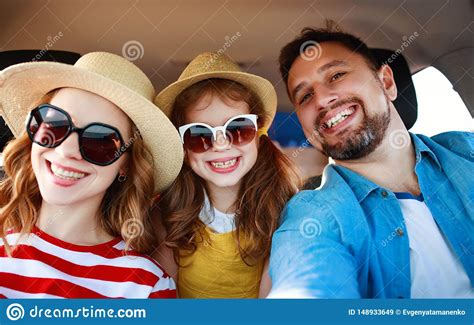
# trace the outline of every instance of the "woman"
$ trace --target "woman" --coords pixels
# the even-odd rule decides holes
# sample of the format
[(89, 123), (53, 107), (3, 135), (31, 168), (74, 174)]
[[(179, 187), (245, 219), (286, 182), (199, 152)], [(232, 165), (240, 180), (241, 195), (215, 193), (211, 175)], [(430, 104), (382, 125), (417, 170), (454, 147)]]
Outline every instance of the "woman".
[(2, 71), (0, 92), (1, 114), (17, 138), (9, 143), (3, 154), (6, 177), (0, 184), (0, 296), (11, 298), (143, 298), (176, 297), (175, 283), (149, 255), (152, 251), (155, 238), (150, 210), (155, 193), (163, 190), (174, 180), (182, 164), (182, 151), (179, 147), (179, 136), (171, 123), (151, 102), (154, 92), (151, 82), (141, 70), (123, 58), (109, 53), (97, 52), (85, 55), (73, 66), (58, 63), (42, 62), (18, 64)]

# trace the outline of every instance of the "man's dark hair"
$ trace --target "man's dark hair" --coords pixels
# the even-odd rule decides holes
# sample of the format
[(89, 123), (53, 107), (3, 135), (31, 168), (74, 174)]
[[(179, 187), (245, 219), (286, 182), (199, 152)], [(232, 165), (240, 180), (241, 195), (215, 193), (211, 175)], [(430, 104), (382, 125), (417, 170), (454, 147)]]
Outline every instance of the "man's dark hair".
[[(376, 61), (367, 45), (362, 40), (355, 36), (345, 32), (341, 31), (334, 21), (330, 20), (326, 20), (326, 27), (317, 29), (307, 27), (302, 30), (299, 36), (282, 48), (279, 58), (280, 73), (285, 83), (288, 94), (291, 99), (288, 88), (288, 78), (289, 72), (295, 60), (307, 50), (309, 51), (308, 47), (325, 42), (337, 42), (352, 51), (357, 53), (363, 57), (371, 70), (377, 71), (381, 65)], [(319, 49), (312, 49), (317, 51)]]

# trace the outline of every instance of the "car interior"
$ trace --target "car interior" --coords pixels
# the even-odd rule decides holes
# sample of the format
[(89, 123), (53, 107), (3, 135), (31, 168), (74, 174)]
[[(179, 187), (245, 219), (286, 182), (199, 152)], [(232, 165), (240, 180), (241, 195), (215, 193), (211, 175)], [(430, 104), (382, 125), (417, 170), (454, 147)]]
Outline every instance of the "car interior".
[[(334, 20), (341, 29), (357, 35), (368, 44), (377, 60), (390, 65), (394, 72), (399, 96), (394, 103), (408, 130), (417, 122), (418, 102), (412, 75), (429, 67), (434, 67), (444, 74), (461, 98), (472, 120), (474, 112), (474, 20), (474, 0), (404, 0), (390, 1), (356, 0), (319, 1), (247, 0), (158, 1), (92, 0), (71, 1), (61, 0), (1, 0), (0, 5), (0, 69), (22, 62), (35, 61), (55, 61), (72, 64), (83, 54), (94, 51), (107, 51), (121, 55), (134, 62), (149, 76), (158, 92), (176, 80), (183, 69), (198, 54), (205, 51), (224, 53), (239, 63), (244, 71), (260, 75), (271, 81), (277, 90), (278, 100), (278, 113), (269, 132), (270, 136), (297, 165), (306, 181), (305, 188), (315, 188), (319, 186), (323, 169), (329, 160), (307, 143), (278, 71), (278, 56), (281, 48), (299, 34), (303, 27), (324, 27), (326, 19)], [(13, 136), (0, 118), (0, 152)], [(450, 108), (444, 106), (445, 113), (449, 114)]]

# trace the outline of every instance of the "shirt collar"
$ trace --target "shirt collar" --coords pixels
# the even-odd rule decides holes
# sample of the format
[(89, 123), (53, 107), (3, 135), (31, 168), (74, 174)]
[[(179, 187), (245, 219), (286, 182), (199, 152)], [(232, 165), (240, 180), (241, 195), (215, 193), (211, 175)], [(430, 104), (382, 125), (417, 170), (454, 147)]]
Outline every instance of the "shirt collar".
[(360, 203), (364, 199), (373, 191), (380, 187), (371, 181), (362, 176), (355, 172), (343, 166), (333, 165), (333, 166), (338, 173), (345, 181), (349, 185), (357, 199)]
[(424, 152), (425, 156), (429, 156), (435, 163), (440, 170), (442, 169), (441, 165), (438, 159), (431, 149), (416, 135), (412, 133), (410, 133), (411, 138), (415, 149), (416, 161), (416, 166), (421, 162), (423, 157), (421, 156)]
[[(347, 168), (336, 165), (332, 165), (336, 170), (351, 188), (358, 200), (360, 202), (366, 198), (370, 193), (381, 187), (376, 184), (355, 172)], [(429, 156), (435, 163), (441, 170), (441, 166), (435, 154), (429, 148), (417, 135), (410, 133), (411, 138), (415, 149), (416, 161), (416, 167), (422, 160), (422, 155)]]

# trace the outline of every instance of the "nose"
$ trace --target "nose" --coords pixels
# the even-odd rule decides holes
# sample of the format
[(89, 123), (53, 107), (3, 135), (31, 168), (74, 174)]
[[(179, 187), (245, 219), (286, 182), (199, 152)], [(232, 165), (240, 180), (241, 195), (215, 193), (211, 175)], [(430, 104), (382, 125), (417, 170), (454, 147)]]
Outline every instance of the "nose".
[(80, 152), (79, 143), (79, 136), (76, 132), (72, 132), (57, 148), (56, 146), (55, 150), (61, 157), (71, 159), (82, 160), (82, 156)]
[(212, 150), (216, 152), (220, 151), (224, 151), (230, 149), (231, 145), (231, 139), (229, 138), (230, 134), (229, 133), (226, 137), (222, 131), (217, 131), (216, 135), (216, 139), (213, 141)]
[(325, 85), (319, 85), (316, 91), (315, 95), (316, 103), (318, 110), (321, 110), (329, 106), (333, 103), (337, 101), (338, 97), (337, 93), (335, 91), (332, 87)]

